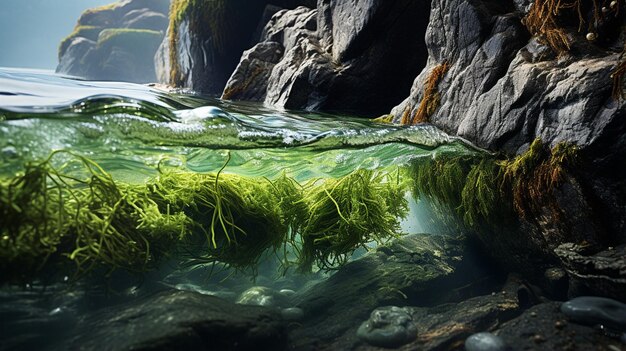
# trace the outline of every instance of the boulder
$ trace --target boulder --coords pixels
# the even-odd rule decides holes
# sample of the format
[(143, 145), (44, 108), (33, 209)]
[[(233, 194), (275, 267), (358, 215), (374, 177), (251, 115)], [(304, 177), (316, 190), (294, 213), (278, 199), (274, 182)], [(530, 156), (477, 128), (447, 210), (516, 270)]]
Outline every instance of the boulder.
[[(303, 310), (305, 316), (300, 322), (302, 326), (290, 332), (293, 349), (349, 349), (358, 342), (357, 329), (370, 315), (376, 308), (391, 305), (402, 307), (413, 304), (421, 306), (431, 306), (450, 301), (458, 301), (478, 293), (489, 293), (493, 287), (488, 273), (477, 263), (478, 257), (462, 240), (443, 236), (419, 234), (405, 236), (375, 250), (358, 259), (347, 264), (326, 280), (297, 292), (291, 299), (292, 303)], [(414, 323), (422, 331), (431, 330), (419, 320)], [(473, 282), (480, 282), (475, 290)]]
[(504, 323), (493, 332), (503, 339), (507, 345), (511, 345), (520, 350), (538, 349), (543, 350), (619, 350), (623, 348), (618, 339), (607, 336), (595, 328), (568, 322), (566, 316), (559, 311), (560, 302), (547, 302), (531, 307), (520, 316)]
[(168, 24), (169, 0), (148, 1), (144, 0), (124, 0), (110, 5), (88, 10), (81, 16), (73, 33), (63, 40), (59, 48), (59, 64), (57, 68), (57, 72), (81, 77), (94, 80), (109, 80), (126, 81), (142, 83), (153, 82), (157, 79), (154, 68), (154, 56), (161, 42)]
[[(622, 56), (612, 48), (619, 42), (620, 51), (624, 44), (618, 29), (603, 36), (607, 40), (590, 43), (573, 29), (570, 53), (558, 55), (538, 38), (533, 38), (521, 21), (533, 2), (524, 0), (505, 2), (492, 0), (477, 2), (458, 0), (433, 1), (426, 39), (428, 63), (415, 80), (408, 98), (391, 110), (396, 122), (411, 122), (417, 115), (421, 105), (430, 106), (427, 120), (447, 133), (460, 136), (483, 148), (512, 156), (524, 153), (535, 139), (540, 139), (551, 148), (562, 142), (578, 146), (580, 162), (554, 191), (554, 198), (559, 208), (556, 212), (546, 207), (535, 216), (521, 219), (519, 236), (511, 237), (510, 232), (493, 233), (478, 233), (485, 244), (508, 268), (527, 273), (531, 267), (546, 268), (559, 262), (553, 250), (567, 242), (586, 243), (596, 249), (626, 243), (626, 165), (626, 100), (612, 98), (612, 73)], [(607, 30), (626, 23), (626, 16), (621, 14), (605, 26)], [(425, 94), (426, 87), (435, 80), (436, 94)]]
[(160, 350), (184, 349), (195, 350), (209, 349), (214, 350), (286, 350), (287, 334), (279, 312), (258, 306), (235, 305), (215, 297), (190, 292), (172, 291), (158, 293), (140, 300), (109, 308), (82, 318), (74, 332), (74, 336), (69, 338), (60, 349), (101, 349), (103, 344), (106, 349)]
[[(410, 85), (409, 78), (415, 75), (425, 63), (425, 49), (423, 38), (429, 12), (429, 4), (425, 2), (407, 1), (370, 1), (340, 2), (319, 0), (317, 9), (300, 8), (276, 13), (266, 28), (259, 44), (246, 53), (227, 84), (223, 97), (231, 99), (253, 99), (269, 105), (294, 109), (321, 110), (342, 110), (372, 116), (386, 111), (399, 100)], [(271, 42), (281, 45), (284, 53), (277, 63), (274, 57), (254, 71), (249, 70), (251, 53), (262, 51)], [(266, 86), (266, 92), (262, 95), (262, 88)], [(265, 85), (266, 76), (270, 78)]]
[(172, 7), (175, 12), (171, 16), (170, 24), (167, 31), (169, 35), (164, 38), (155, 60), (156, 69), (159, 82), (210, 94), (221, 94), (229, 78), (237, 65), (243, 51), (249, 48), (259, 25), (264, 19), (266, 6), (271, 5), (292, 8), (300, 4), (311, 4), (311, 0), (254, 0), (224, 0), (197, 2), (175, 0)]

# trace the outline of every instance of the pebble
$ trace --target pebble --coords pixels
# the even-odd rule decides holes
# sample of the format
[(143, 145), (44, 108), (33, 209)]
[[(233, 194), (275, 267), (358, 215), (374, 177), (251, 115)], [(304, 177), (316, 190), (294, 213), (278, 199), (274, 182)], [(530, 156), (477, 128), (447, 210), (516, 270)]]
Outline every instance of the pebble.
[(465, 351), (502, 351), (507, 350), (506, 344), (502, 338), (494, 334), (487, 332), (480, 332), (472, 335), (465, 340)]
[(559, 329), (563, 329), (566, 325), (566, 322), (562, 321), (563, 320), (559, 320), (555, 322), (555, 328), (561, 330)]
[(296, 294), (297, 293), (293, 290), (289, 289), (281, 289), (279, 292), (279, 294), (285, 297), (290, 297)]
[(411, 342), (417, 338), (417, 328), (413, 321), (410, 310), (406, 308), (402, 308), (393, 306), (375, 309), (371, 314), (369, 319), (361, 324), (357, 331), (357, 337), (362, 340), (373, 346), (392, 348), (396, 348)]

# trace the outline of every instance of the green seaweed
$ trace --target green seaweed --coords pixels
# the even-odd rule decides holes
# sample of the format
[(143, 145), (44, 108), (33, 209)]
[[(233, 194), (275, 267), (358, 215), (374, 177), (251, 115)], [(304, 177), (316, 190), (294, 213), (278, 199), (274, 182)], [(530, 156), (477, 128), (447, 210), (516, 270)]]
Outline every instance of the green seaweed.
[(328, 180), (318, 185), (314, 181), (305, 195), (305, 200), (310, 210), (300, 234), (302, 245), (298, 254), (300, 270), (309, 271), (314, 264), (323, 269), (331, 269), (345, 263), (356, 249), (372, 241), (380, 243), (397, 236), (399, 229), (398, 219), (406, 213), (408, 204), (404, 198), (404, 185), (400, 180), (399, 169), (395, 174), (374, 172), (370, 170), (358, 170), (340, 179)]
[(415, 160), (409, 169), (413, 193), (418, 198), (426, 197), (434, 208), (435, 215), (441, 223), (451, 226), (455, 231), (476, 230), (487, 224), (491, 227), (505, 225), (518, 218), (531, 219), (540, 215), (543, 208), (549, 208), (555, 218), (559, 219), (560, 209), (553, 192), (574, 169), (578, 158), (578, 149), (571, 144), (559, 143), (552, 150), (547, 149), (540, 139), (536, 139), (525, 153), (511, 159), (501, 159), (481, 154), (469, 155), (439, 154), (432, 158)]
[(354, 250), (372, 240), (380, 242), (397, 235), (398, 218), (403, 216), (407, 206), (399, 170), (391, 173), (360, 170), (339, 179), (318, 179), (302, 185), (284, 174), (275, 180), (245, 177), (224, 172), (228, 162), (216, 173), (197, 173), (178, 168), (159, 168), (158, 176), (138, 185), (118, 181), (92, 160), (67, 151), (55, 151), (46, 160), (25, 165), (24, 172), (8, 178), (0, 178), (0, 270), (2, 282), (34, 279), (43, 268), (74, 265), (77, 278), (97, 269), (103, 268), (111, 272), (119, 268), (137, 273), (155, 269), (166, 257), (185, 264), (220, 262), (236, 269), (253, 271), (264, 253), (273, 253), (282, 259), (286, 267), (293, 263), (287, 260), (289, 247), (296, 251), (301, 268), (306, 271), (314, 264), (324, 269), (331, 269), (344, 262)]

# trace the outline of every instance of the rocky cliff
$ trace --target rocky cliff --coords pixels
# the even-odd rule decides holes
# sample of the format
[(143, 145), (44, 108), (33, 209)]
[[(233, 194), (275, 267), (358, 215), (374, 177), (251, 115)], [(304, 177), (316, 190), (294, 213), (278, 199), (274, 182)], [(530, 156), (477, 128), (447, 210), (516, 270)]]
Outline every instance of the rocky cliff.
[[(560, 246), (569, 242), (588, 247), (587, 254), (626, 243), (626, 114), (622, 83), (626, 19), (623, 1), (506, 1), (435, 0), (431, 2), (367, 0), (345, 2), (329, 0), (319, 0), (315, 8), (300, 8), (276, 13), (266, 26), (258, 43), (245, 52), (225, 88), (222, 98), (261, 101), (268, 105), (295, 109), (352, 111), (367, 115), (390, 113), (387, 118), (402, 124), (431, 123), (451, 134), (460, 136), (499, 155), (500, 174), (507, 172), (517, 186), (501, 191), (519, 199), (540, 199), (529, 212), (518, 203), (517, 228), (499, 232), (474, 230), (492, 254), (516, 270), (531, 272), (566, 260)], [(578, 161), (562, 167), (566, 148)]]
[(126, 81), (142, 83), (154, 82), (156, 78), (153, 60), (157, 49), (161, 42), (168, 23), (169, 0), (124, 0), (104, 7), (87, 10), (80, 18), (73, 32), (60, 43), (59, 50), (59, 64), (57, 68), (57, 72), (86, 78), (94, 80), (105, 80)]
[(227, 0), (208, 1), (196, 0), (173, 0), (169, 25), (166, 36), (160, 46), (154, 61), (159, 82), (189, 89), (199, 92), (217, 95), (221, 93), (230, 75), (236, 66), (242, 52), (258, 40), (259, 23), (265, 23), (277, 11), (283, 7), (292, 8), (301, 4), (315, 4), (310, 0)]

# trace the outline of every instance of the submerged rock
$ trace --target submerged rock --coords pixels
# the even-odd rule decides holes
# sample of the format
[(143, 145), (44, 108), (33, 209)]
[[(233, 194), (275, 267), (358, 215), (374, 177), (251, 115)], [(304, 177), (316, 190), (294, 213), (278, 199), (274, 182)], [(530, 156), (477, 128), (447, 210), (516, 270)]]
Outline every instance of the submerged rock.
[(570, 295), (574, 296), (593, 293), (623, 301), (626, 301), (626, 245), (607, 249), (599, 252), (590, 251), (586, 246), (569, 243), (565, 243), (556, 248), (555, 252), (566, 269), (570, 279)]
[(271, 289), (266, 287), (253, 287), (243, 292), (237, 300), (238, 304), (246, 305), (265, 306), (275, 306), (276, 302), (275, 292)]
[(520, 350), (620, 350), (619, 340), (607, 336), (593, 327), (567, 322), (565, 317), (559, 310), (561, 303), (557, 302), (547, 302), (532, 307), (516, 318), (504, 323), (492, 332), (499, 336), (509, 345)]
[(586, 297), (578, 297), (566, 302), (561, 305), (560, 310), (571, 320), (575, 322), (590, 325), (601, 325), (615, 331), (626, 332), (626, 304), (620, 302), (612, 299), (600, 297), (584, 296)]
[(508, 350), (507, 346), (503, 339), (498, 336), (488, 332), (480, 332), (472, 335), (466, 339), (464, 345), (466, 351), (504, 351)]
[(369, 319), (361, 324), (357, 331), (357, 336), (362, 340), (374, 346), (393, 348), (409, 343), (417, 338), (417, 328), (412, 319), (410, 310), (394, 306), (375, 309), (371, 314)]
[(287, 334), (280, 315), (276, 311), (257, 306), (236, 305), (214, 297), (190, 292), (167, 291), (136, 301), (132, 301), (120, 306), (112, 307), (83, 318), (73, 336), (59, 349), (101, 349), (105, 344), (107, 349), (126, 350), (206, 349), (219, 350), (284, 350), (287, 344)]
[[(421, 234), (405, 236), (375, 250), (358, 259), (347, 264), (326, 280), (298, 291), (290, 302), (304, 310), (305, 318), (300, 322), (303, 326), (292, 331), (290, 335), (294, 349), (320, 348), (323, 344), (325, 349), (350, 349), (359, 342), (356, 329), (378, 307), (392, 305), (402, 306), (413, 302), (423, 306), (430, 306), (450, 301), (458, 301), (476, 294), (484, 294), (493, 289), (489, 279), (477, 263), (478, 258), (466, 247), (462, 240), (443, 236)], [(475, 323), (468, 321), (487, 314), (501, 318), (519, 308), (516, 293), (503, 295), (499, 294), (492, 299), (490, 294), (486, 297), (493, 303), (474, 301), (455, 307), (455, 303), (437, 310), (438, 318), (425, 307), (417, 317), (412, 313), (412, 318), (422, 331), (433, 331), (440, 326), (445, 330), (444, 324), (454, 318), (463, 318), (463, 324)], [(427, 345), (435, 347), (438, 343), (434, 339), (447, 333), (433, 334), (425, 332), (422, 340)], [(472, 282), (480, 282), (475, 290)]]
[(289, 307), (291, 308), (286, 308), (281, 310), (281, 314), (284, 319), (288, 321), (298, 321), (303, 319), (304, 315), (304, 311), (300, 308), (294, 307)]

